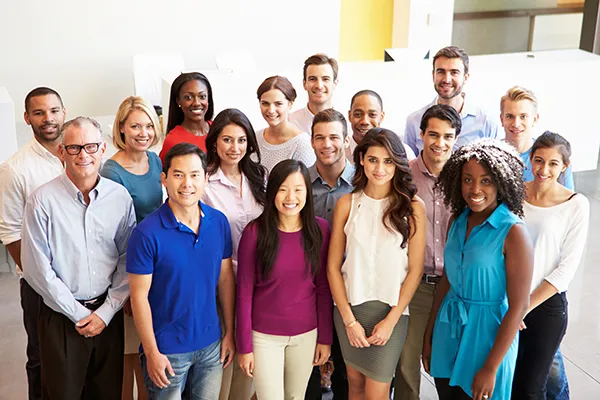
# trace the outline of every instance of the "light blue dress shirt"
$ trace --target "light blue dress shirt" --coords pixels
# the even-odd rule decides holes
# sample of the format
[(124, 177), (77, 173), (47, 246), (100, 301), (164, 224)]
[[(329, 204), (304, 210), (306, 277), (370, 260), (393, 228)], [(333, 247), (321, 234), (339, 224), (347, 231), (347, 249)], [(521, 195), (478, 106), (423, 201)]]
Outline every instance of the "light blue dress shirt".
[[(482, 138), (489, 138), (500, 139), (504, 136), (499, 131), (497, 121), (493, 119), (481, 108), (467, 101), (467, 96), (465, 95), (463, 108), (460, 114), (462, 123), (462, 128), (454, 147), (455, 150), (463, 145)], [(421, 120), (424, 114), (429, 108), (438, 103), (438, 98), (436, 97), (433, 102), (407, 116), (404, 141), (415, 153), (418, 156), (423, 148), (423, 142), (420, 133), (420, 126)]]
[(106, 300), (95, 312), (107, 325), (129, 297), (129, 288), (125, 264), (127, 243), (135, 225), (135, 215), (132, 198), (124, 187), (110, 180), (100, 177), (96, 186), (89, 194), (90, 199), (89, 206), (85, 203), (83, 195), (66, 175), (63, 174), (35, 190), (26, 204), (23, 221), (21, 258), (24, 272), (24, 277), (50, 308), (76, 322), (90, 315), (91, 311), (76, 300), (89, 300), (100, 296), (109, 291)]

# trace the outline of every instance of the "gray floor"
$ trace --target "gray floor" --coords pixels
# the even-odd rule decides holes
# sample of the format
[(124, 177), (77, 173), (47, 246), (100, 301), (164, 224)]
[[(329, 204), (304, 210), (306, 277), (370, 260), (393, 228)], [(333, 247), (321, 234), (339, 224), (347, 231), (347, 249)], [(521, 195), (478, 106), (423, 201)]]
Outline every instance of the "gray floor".
[[(568, 331), (562, 346), (573, 400), (591, 400), (600, 398), (600, 292), (595, 283), (600, 281), (600, 270), (597, 269), (600, 259), (600, 232), (597, 227), (600, 222), (600, 169), (595, 171), (575, 173), (576, 190), (589, 198), (591, 205), (591, 217), (588, 244), (582, 263), (569, 289), (568, 296), (570, 302)], [(17, 276), (7, 273), (0, 273), (0, 400), (19, 400), (26, 399), (25, 353), (25, 333), (22, 325)], [(422, 399), (431, 400), (438, 399), (431, 378), (424, 373), (422, 384)]]

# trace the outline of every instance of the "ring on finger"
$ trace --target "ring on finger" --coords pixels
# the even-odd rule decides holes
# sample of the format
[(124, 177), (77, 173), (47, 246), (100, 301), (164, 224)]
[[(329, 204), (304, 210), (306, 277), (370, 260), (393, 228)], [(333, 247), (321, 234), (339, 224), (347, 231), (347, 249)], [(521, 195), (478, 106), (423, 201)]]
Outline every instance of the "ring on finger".
[(483, 394), (482, 397), (482, 399), (486, 400), (489, 399), (489, 395), (485, 394)]

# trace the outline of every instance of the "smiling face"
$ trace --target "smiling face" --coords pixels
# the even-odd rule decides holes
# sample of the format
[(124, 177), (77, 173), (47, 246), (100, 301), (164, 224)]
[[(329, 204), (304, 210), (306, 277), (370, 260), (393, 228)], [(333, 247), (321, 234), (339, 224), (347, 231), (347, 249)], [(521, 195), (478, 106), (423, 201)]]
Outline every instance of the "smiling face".
[(161, 173), (161, 183), (165, 186), (169, 199), (169, 203), (175, 206), (185, 209), (192, 207), (197, 207), (198, 202), (204, 193), (207, 177), (206, 173), (203, 168), (201, 158), (196, 154), (186, 154), (188, 155), (177, 156), (172, 158), (170, 167), (167, 174)]
[(306, 204), (307, 194), (307, 187), (303, 175), (298, 171), (289, 175), (280, 186), (275, 197), (274, 204), (278, 211), (280, 220), (284, 218), (296, 217), (300, 218), (300, 213)]
[(349, 122), (350, 122), (355, 142), (359, 143), (370, 129), (380, 126), (385, 116), (381, 106), (376, 98), (370, 95), (366, 94), (357, 97), (351, 105), (351, 109), (348, 113)]
[(349, 145), (349, 137), (343, 138), (344, 130), (341, 122), (335, 121), (332, 122), (320, 122), (314, 125), (311, 141), (318, 163), (324, 166), (331, 166), (340, 162), (344, 162), (345, 150)]
[(532, 172), (536, 183), (543, 184), (556, 183), (561, 174), (565, 171), (568, 165), (564, 163), (562, 155), (557, 147), (552, 147), (548, 148), (538, 148), (532, 156)]
[(381, 185), (390, 184), (390, 182), (393, 178), (396, 171), (396, 167), (388, 151), (383, 146), (370, 146), (364, 155), (361, 154), (360, 164), (364, 167), (364, 171), (369, 183), (375, 185)]
[(456, 129), (452, 127), (449, 121), (436, 118), (430, 118), (427, 124), (427, 128), (425, 132), (421, 132), (421, 136), (423, 140), (423, 157), (426, 165), (439, 164), (445, 163), (451, 157), (453, 147), (457, 140)]
[(498, 205), (497, 192), (497, 188), (493, 181), (492, 173), (482, 164), (478, 163), (476, 159), (471, 159), (462, 166), (461, 186), (461, 191), (463, 198), (472, 212), (477, 213), (491, 214)]
[(177, 100), (177, 104), (181, 107), (185, 120), (189, 120), (195, 122), (199, 122), (204, 120), (209, 104), (208, 88), (204, 83), (198, 80), (190, 80), (181, 86)]
[(51, 143), (60, 137), (60, 130), (63, 125), (65, 120), (66, 112), (59, 98), (53, 94), (31, 97), (28, 104), (28, 111), (25, 112), (24, 117), (27, 124), (31, 126), (35, 137), (40, 143)]
[(242, 159), (246, 154), (248, 145), (246, 132), (243, 128), (235, 124), (230, 124), (225, 126), (219, 135), (216, 142), (216, 151), (222, 167), (224, 163), (231, 166), (237, 166)]
[(463, 61), (459, 58), (453, 58), (439, 57), (435, 62), (433, 74), (434, 87), (440, 98), (448, 100), (453, 98), (461, 94), (464, 86), (469, 77), (469, 73), (465, 74)]
[(328, 63), (320, 65), (308, 65), (306, 72), (306, 77), (303, 83), (304, 87), (308, 94), (309, 99), (309, 103), (317, 105), (322, 105), (330, 102), (337, 83), (334, 79), (334, 73), (332, 67)]
[[(63, 132), (62, 144), (59, 148), (59, 157), (65, 164), (65, 170), (67, 175), (76, 186), (81, 187), (80, 183), (84, 182), (88, 179), (92, 178), (96, 179), (101, 165), (101, 160), (106, 148), (106, 143), (103, 142), (102, 136), (98, 129), (88, 122), (83, 122), (80, 126), (72, 125)], [(67, 147), (77, 145), (82, 146), (87, 144), (91, 144), (90, 155), (83, 147), (76, 156), (67, 152)], [(92, 145), (100, 143), (97, 147)]]
[(503, 108), (500, 118), (501, 119), (501, 123), (505, 131), (506, 141), (510, 143), (514, 143), (518, 142), (522, 139), (529, 139), (532, 137), (533, 129), (539, 117), (532, 102), (528, 100), (513, 101), (509, 99), (504, 101)]
[(271, 89), (260, 96), (260, 105), (261, 113), (266, 122), (272, 127), (275, 127), (288, 119), (288, 115), (291, 110), (293, 103), (287, 99), (281, 91), (277, 89)]
[(121, 133), (123, 136), (126, 149), (132, 150), (138, 152), (145, 152), (152, 144), (156, 134), (155, 133), (154, 125), (151, 119), (144, 111), (137, 109), (133, 109), (127, 118), (121, 126)]

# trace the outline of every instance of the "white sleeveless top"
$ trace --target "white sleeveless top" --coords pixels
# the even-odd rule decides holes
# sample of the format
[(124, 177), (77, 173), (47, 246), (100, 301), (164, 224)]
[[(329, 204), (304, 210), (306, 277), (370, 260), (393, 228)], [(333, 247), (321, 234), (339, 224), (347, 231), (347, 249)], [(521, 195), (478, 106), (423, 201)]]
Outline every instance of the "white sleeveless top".
[(351, 305), (359, 305), (368, 301), (378, 300), (391, 306), (397, 306), (401, 286), (405, 279), (408, 271), (408, 246), (402, 248), (403, 235), (395, 231), (391, 232), (383, 225), (383, 214), (389, 203), (388, 199), (375, 200), (362, 193), (352, 193), (352, 200), (350, 213), (344, 229), (346, 236), (346, 257), (341, 269), (342, 276), (344, 280), (348, 300)]

